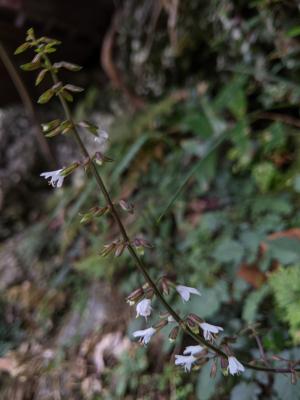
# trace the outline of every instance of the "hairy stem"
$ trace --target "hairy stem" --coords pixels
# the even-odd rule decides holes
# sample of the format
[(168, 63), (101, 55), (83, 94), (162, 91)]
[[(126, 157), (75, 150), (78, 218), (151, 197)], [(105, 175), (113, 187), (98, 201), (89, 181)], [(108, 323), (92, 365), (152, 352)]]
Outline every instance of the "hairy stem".
[[(146, 281), (152, 289), (164, 307), (185, 332), (195, 340), (199, 344), (207, 347), (220, 356), (227, 358), (227, 354), (223, 351), (211, 343), (207, 341), (201, 336), (193, 332), (181, 318), (178, 314), (167, 301), (162, 294), (156, 284), (148, 273), (147, 268), (143, 260), (141, 259), (132, 245), (129, 237), (116, 208), (104, 183), (99, 173), (96, 165), (90, 156), (82, 140), (74, 122), (72, 116), (68, 103), (64, 98), (61, 93), (57, 93), (66, 117), (71, 123), (73, 128), (73, 134), (79, 146), (84, 157), (88, 158), (90, 161), (91, 169), (98, 186), (118, 226), (123, 239), (127, 246), (128, 250), (135, 262), (138, 268), (143, 275)], [(244, 366), (250, 369), (278, 373), (291, 373), (293, 370), (286, 368), (272, 368), (253, 365), (246, 362), (242, 362)], [(51, 63), (48, 57), (44, 55), (45, 64), (49, 68), (54, 84), (59, 83), (58, 77), (54, 71)], [(300, 371), (300, 367), (299, 369), (294, 369), (294, 371)]]

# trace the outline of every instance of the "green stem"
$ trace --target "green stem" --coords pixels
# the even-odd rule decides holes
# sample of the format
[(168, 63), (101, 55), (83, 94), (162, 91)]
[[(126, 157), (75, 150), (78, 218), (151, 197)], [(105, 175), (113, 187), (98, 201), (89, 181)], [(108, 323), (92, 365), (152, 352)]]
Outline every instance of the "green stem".
[[(146, 281), (152, 289), (164, 307), (185, 332), (199, 344), (207, 347), (220, 356), (227, 358), (227, 354), (223, 351), (200, 336), (194, 333), (186, 324), (166, 300), (149, 274), (143, 260), (141, 259), (132, 245), (130, 239), (107, 189), (99, 173), (95, 163), (91, 158), (82, 140), (74, 122), (68, 104), (60, 92), (58, 96), (65, 113), (66, 118), (72, 123), (74, 136), (79, 146), (84, 157), (89, 158), (92, 169), (92, 172), (97, 183), (118, 226), (123, 239), (126, 244), (128, 249), (138, 268), (143, 275)], [(288, 373), (292, 373), (291, 369), (283, 368), (270, 368), (261, 366), (257, 366), (244, 362), (242, 362), (244, 366), (250, 369), (269, 372)], [(54, 84), (57, 84), (59, 81), (56, 74), (53, 70), (51, 62), (45, 54), (44, 56), (45, 62), (50, 71)]]

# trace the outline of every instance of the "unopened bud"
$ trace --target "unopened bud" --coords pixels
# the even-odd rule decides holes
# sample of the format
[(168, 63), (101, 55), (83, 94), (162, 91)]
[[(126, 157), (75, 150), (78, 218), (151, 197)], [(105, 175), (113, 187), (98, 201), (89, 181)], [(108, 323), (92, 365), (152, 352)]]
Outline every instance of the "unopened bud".
[(174, 342), (176, 339), (178, 335), (179, 331), (179, 327), (178, 325), (174, 327), (173, 328), (170, 333), (169, 336), (169, 338), (170, 342)]
[(168, 324), (168, 321), (166, 320), (162, 320), (160, 321), (152, 327), (155, 328), (153, 329), (159, 330), (161, 329)]
[(203, 321), (200, 317), (193, 313), (189, 313), (187, 317), (188, 318), (193, 321), (197, 324), (199, 324), (203, 322)]
[(154, 294), (154, 292), (153, 288), (149, 287), (145, 289), (145, 297), (148, 299), (152, 299), (152, 298)]
[(161, 285), (162, 291), (164, 295), (168, 295), (170, 290), (170, 282), (168, 278), (164, 277), (162, 277), (161, 281)]
[(135, 304), (137, 302), (144, 296), (144, 292), (143, 288), (139, 287), (141, 288), (139, 288), (135, 290), (127, 296), (126, 301), (131, 306)]
[(99, 165), (101, 165), (106, 162), (113, 162), (114, 160), (104, 155), (100, 152), (96, 152), (94, 156), (94, 158), (95, 162)]
[(213, 359), (211, 367), (210, 376), (211, 378), (215, 378), (217, 371), (217, 365), (215, 361)]
[(80, 163), (78, 162), (76, 162), (74, 163), (69, 166), (65, 168), (64, 167), (60, 174), (60, 175), (65, 177), (66, 176), (70, 174), (79, 167)]
[(116, 245), (115, 256), (118, 257), (122, 255), (124, 251), (127, 246), (127, 244), (123, 242), (123, 243), (118, 244)]
[(133, 214), (134, 210), (134, 208), (133, 204), (129, 203), (128, 203), (124, 200), (120, 200), (119, 203), (120, 207), (125, 211), (126, 211), (131, 214)]
[(220, 360), (220, 362), (222, 370), (227, 370), (228, 366), (228, 359), (223, 357), (221, 357)]

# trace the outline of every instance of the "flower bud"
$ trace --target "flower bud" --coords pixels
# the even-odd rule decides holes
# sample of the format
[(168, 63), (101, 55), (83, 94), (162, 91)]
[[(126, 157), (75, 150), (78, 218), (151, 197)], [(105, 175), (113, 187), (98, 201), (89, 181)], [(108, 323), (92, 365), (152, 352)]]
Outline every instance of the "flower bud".
[(221, 369), (224, 370), (222, 371), (227, 370), (228, 366), (228, 359), (223, 357), (221, 357), (220, 359)]
[(131, 214), (133, 214), (134, 210), (134, 208), (133, 204), (129, 203), (124, 200), (120, 200), (119, 203), (120, 207), (125, 211), (126, 211)]
[(170, 333), (169, 336), (169, 338), (170, 342), (174, 342), (176, 339), (178, 335), (179, 331), (179, 327), (178, 325), (174, 327), (173, 328)]
[(170, 290), (170, 280), (168, 278), (164, 277), (162, 277), (161, 282), (161, 288), (164, 295), (168, 295)]
[(153, 328), (157, 329), (155, 330), (159, 330), (161, 329), (168, 324), (168, 321), (166, 320), (162, 320), (157, 323), (158, 324), (153, 325)]
[(144, 292), (143, 288), (139, 287), (141, 288), (139, 288), (135, 290), (127, 296), (126, 301), (131, 306), (135, 304), (137, 302), (144, 296)]
[(67, 167), (62, 169), (61, 174), (61, 176), (65, 176), (64, 177), (70, 174), (79, 167), (80, 163), (78, 162), (76, 162)]
[(217, 365), (215, 361), (213, 359), (211, 367), (210, 376), (211, 378), (215, 378), (216, 377), (217, 369)]
[(145, 289), (145, 297), (148, 299), (152, 299), (152, 298), (154, 294), (154, 292), (153, 288), (149, 287)]
[(199, 324), (203, 322), (203, 318), (202, 320), (200, 317), (193, 313), (189, 313), (187, 317), (187, 318), (197, 324)]

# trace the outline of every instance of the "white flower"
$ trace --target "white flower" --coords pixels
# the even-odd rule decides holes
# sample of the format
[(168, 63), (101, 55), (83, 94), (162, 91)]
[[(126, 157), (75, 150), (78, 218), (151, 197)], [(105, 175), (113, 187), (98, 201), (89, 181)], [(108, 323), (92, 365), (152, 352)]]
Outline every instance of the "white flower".
[(140, 338), (139, 341), (143, 344), (145, 345), (148, 344), (152, 336), (156, 331), (153, 327), (150, 327), (150, 328), (143, 330), (139, 330), (134, 332), (133, 335), (134, 337), (138, 337)]
[(139, 317), (140, 315), (146, 318), (151, 315), (152, 308), (151, 305), (151, 300), (149, 299), (142, 299), (136, 306), (136, 310), (137, 314), (136, 317)]
[(185, 371), (186, 372), (190, 371), (193, 363), (198, 359), (192, 355), (187, 356), (183, 355), (175, 355), (176, 360), (175, 361), (175, 365), (182, 365)]
[(229, 356), (231, 357), (228, 357), (228, 368), (229, 372), (231, 375), (240, 374), (240, 373), (245, 371), (245, 369), (243, 365), (233, 356)]
[(51, 178), (49, 182), (53, 187), (57, 187), (59, 188), (62, 186), (64, 178), (65, 177), (61, 175), (62, 168), (58, 170), (46, 172), (41, 173), (40, 176), (45, 177), (45, 179), (47, 179)]
[(181, 285), (177, 285), (176, 288), (177, 291), (180, 295), (183, 301), (183, 302), (187, 302), (190, 298), (191, 293), (192, 294), (195, 294), (201, 296), (201, 294), (198, 290), (194, 288)]
[(203, 347), (199, 345), (194, 345), (196, 346), (187, 346), (184, 351), (183, 354), (185, 355), (189, 354), (194, 356), (195, 355), (199, 353), (204, 349)]
[(199, 324), (200, 326), (203, 331), (203, 333), (205, 340), (212, 341), (214, 338), (214, 334), (218, 334), (220, 331), (224, 331), (222, 327), (212, 325), (205, 322)]
[(94, 141), (100, 146), (103, 146), (107, 141), (109, 137), (108, 133), (105, 130), (101, 129), (97, 136), (94, 137)]
[(168, 315), (167, 320), (169, 323), (175, 322), (175, 320), (173, 316), (172, 315)]

